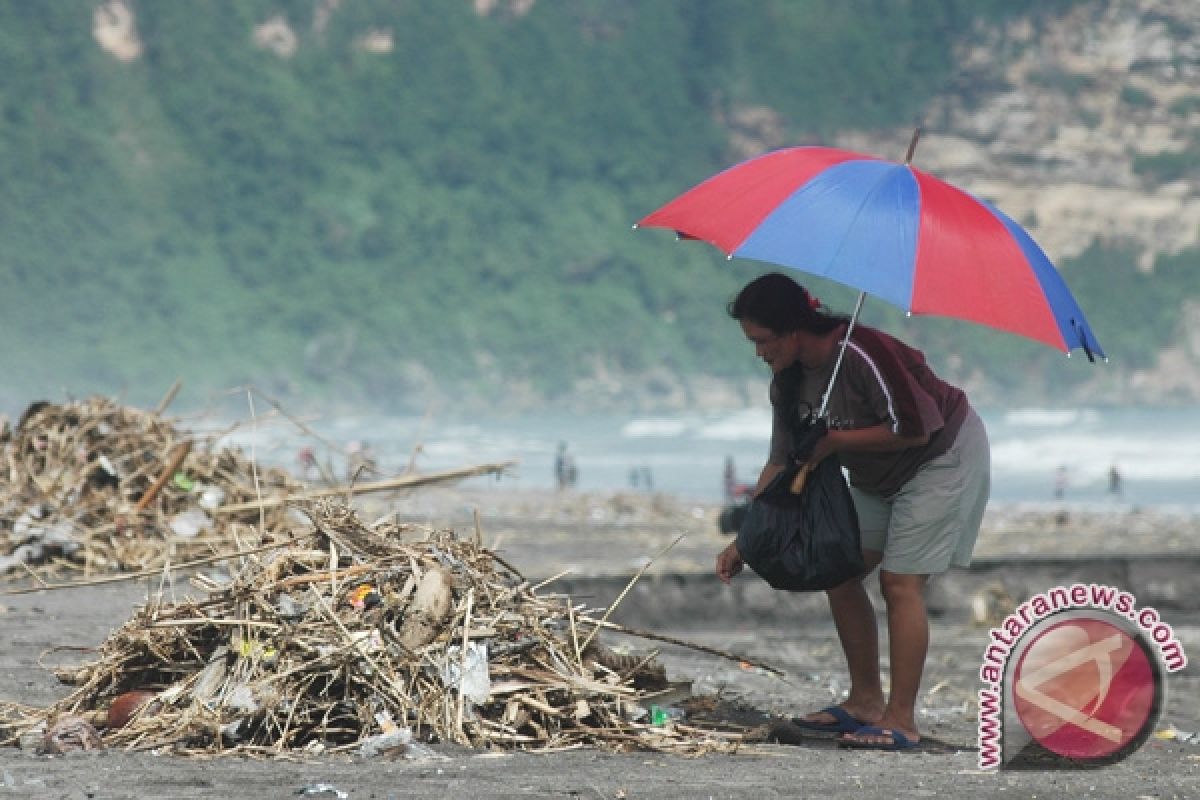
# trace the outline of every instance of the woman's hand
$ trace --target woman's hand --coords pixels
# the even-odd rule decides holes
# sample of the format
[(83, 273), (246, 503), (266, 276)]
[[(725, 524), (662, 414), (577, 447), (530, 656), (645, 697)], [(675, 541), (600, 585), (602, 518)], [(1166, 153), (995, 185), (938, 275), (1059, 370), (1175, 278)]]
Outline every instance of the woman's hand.
[(815, 445), (806, 464), (813, 468), (827, 457), (837, 452), (834, 439), (835, 432), (831, 431), (820, 438)]
[(734, 540), (718, 554), (716, 562), (716, 574), (723, 583), (729, 584), (734, 576), (738, 574), (743, 569), (744, 563)]

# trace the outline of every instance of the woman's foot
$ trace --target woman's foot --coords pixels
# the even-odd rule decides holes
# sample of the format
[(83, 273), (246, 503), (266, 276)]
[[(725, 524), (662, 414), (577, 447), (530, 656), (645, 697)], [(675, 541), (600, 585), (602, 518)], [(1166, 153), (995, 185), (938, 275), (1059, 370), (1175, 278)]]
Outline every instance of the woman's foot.
[(911, 749), (920, 742), (921, 736), (914, 726), (891, 725), (881, 719), (877, 724), (863, 726), (856, 730), (843, 733), (837, 737), (839, 744), (849, 747), (864, 749), (897, 750)]
[(862, 708), (834, 705), (793, 719), (793, 723), (802, 729), (816, 731), (832, 733), (845, 733), (855, 731), (865, 725), (871, 724), (879, 716), (880, 712)]

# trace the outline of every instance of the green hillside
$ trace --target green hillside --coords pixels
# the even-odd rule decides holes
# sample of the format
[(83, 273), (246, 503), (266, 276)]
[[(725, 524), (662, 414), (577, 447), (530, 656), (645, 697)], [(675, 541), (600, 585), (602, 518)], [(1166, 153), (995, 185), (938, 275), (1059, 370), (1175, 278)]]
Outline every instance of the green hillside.
[[(726, 116), (732, 108), (761, 104), (780, 111), (795, 143), (816, 143), (839, 129), (905, 124), (952, 79), (948, 46), (978, 19), (1066, 6), (1031, 0), (743, 0), (579, 0), (537, 3), (528, 14), (510, 14), (511, 2), (482, 17), (467, 0), (359, 0), (343, 3), (320, 25), (311, 0), (132, 3), (142, 54), (126, 63), (98, 47), (92, 33), (94, 2), (0, 3), (0, 170), (0, 306), (8, 339), (0, 355), (4, 406), (11, 409), (41, 395), (119, 393), (136, 403), (154, 402), (177, 376), (196, 394), (251, 382), (284, 399), (415, 410), (433, 384), (468, 405), (503, 406), (512, 387), (553, 404), (573, 380), (597, 371), (751, 375), (757, 367), (721, 308), (756, 265), (726, 262), (706, 246), (676, 244), (662, 231), (630, 232), (631, 222), (731, 160)], [(1030, 367), (1009, 379), (1015, 392), (1043, 383), (1061, 356), (1005, 337), (932, 322), (911, 331), (919, 342), (983, 365), (1017, 356)], [(1077, 293), (1102, 336), (1129, 316), (1112, 295), (1140, 279), (1125, 261), (1096, 250), (1087, 256), (1113, 273)], [(1171, 332), (1166, 325), (1105, 339), (1112, 356), (1145, 363)], [(295, 51), (286, 57), (255, 43), (254, 26), (277, 15), (296, 33)], [(390, 32), (391, 51), (373, 52), (357, 45), (367, 31)], [(1178, 304), (1181, 284), (1159, 287), (1169, 314)], [(900, 315), (876, 309), (877, 318), (900, 326)], [(1054, 380), (1082, 381), (1087, 371), (1072, 370)], [(1184, 254), (1176, 273), (1195, 266), (1196, 254)], [(1091, 266), (1063, 265), (1075, 275)]]

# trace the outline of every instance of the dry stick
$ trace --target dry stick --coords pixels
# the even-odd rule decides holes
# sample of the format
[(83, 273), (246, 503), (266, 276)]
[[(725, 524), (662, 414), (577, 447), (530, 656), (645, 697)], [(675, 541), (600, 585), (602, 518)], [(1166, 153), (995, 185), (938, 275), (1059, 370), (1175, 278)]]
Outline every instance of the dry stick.
[(156, 407), (154, 411), (155, 416), (162, 416), (167, 408), (175, 399), (182, 387), (182, 383), (181, 379), (176, 379)]
[(680, 534), (675, 540), (668, 545), (639, 569), (627, 585), (605, 612), (599, 623), (595, 626), (582, 645), (581, 651), (585, 650), (599, 630), (601, 623), (606, 622), (608, 618), (639, 579), (653, 563), (676, 545), (686, 534)]
[[(257, 417), (254, 406), (252, 389), (247, 389), (247, 399), (251, 415), (252, 423), (251, 454), (250, 462), (256, 498), (261, 502), (262, 498), (262, 490), (259, 477), (255, 443), (257, 430)], [(261, 504), (258, 509), (260, 530), (266, 530), (265, 508)]]
[[(160, 573), (160, 567), (137, 572), (63, 584), (46, 584), (39, 586), (0, 591), (0, 595), (17, 595), (50, 590), (79, 588), (151, 577)], [(179, 564), (174, 569), (181, 570), (256, 553), (300, 543), (300, 538), (294, 538), (261, 546), (255, 548), (206, 557)]]
[(466, 672), (468, 652), (469, 634), (471, 615), (474, 598), (474, 587), (468, 589), (466, 600), (466, 607), (464, 615), (462, 645), (459, 674), (459, 687), (456, 717), (456, 732), (462, 740), (466, 738), (462, 728), (465, 701), (464, 696), (464, 684), (466, 680)]
[(190, 451), (193, 442), (189, 439), (178, 445), (166, 466), (151, 487), (144, 493), (135, 506), (134, 513), (140, 513), (149, 505), (167, 482), (175, 473)]
[(255, 386), (250, 386), (250, 390), (271, 405), (275, 410), (307, 435), (317, 440), (331, 450), (342, 451), (342, 447), (324, 437), (301, 421), (285, 411), (278, 401), (267, 395)]
[(765, 670), (782, 679), (785, 672), (764, 662), (758, 661), (739, 654), (661, 634), (629, 628), (618, 623), (602, 620), (597, 621), (587, 617), (580, 617), (581, 621), (595, 624), (597, 628), (601, 627), (634, 636), (680, 646), (717, 656)]
[(488, 554), (491, 558), (504, 567), (524, 583), (525, 579), (521, 572), (514, 566), (497, 554), (494, 549), (481, 548), (481, 552)]
[(573, 605), (569, 601), (567, 604), (569, 624), (570, 628), (573, 648), (576, 661), (576, 666), (581, 674), (584, 674), (584, 669), (581, 649), (579, 643), (576, 623)]
[(415, 436), (415, 443), (411, 452), (409, 460), (403, 474), (410, 474), (415, 471), (416, 460), (418, 456), (423, 450), (423, 445), (421, 438), (428, 423), (432, 416), (432, 409), (427, 409), (425, 414)]
[(24, 561), (19, 561), (19, 565), (27, 571), (32, 579), (38, 582), (42, 586), (39, 588), (46, 588), (48, 585), (44, 579)]
[(333, 487), (313, 490), (286, 496), (274, 496), (252, 501), (221, 506), (214, 510), (214, 514), (228, 514), (275, 507), (302, 500), (311, 500), (330, 497), (361, 494), (371, 492), (410, 488), (486, 474), (501, 473), (516, 465), (515, 461), (503, 462), (479, 465), (423, 475), (403, 477), (381, 481), (359, 484), (349, 487)]
[(530, 592), (535, 592), (547, 585), (572, 572), (574, 569), (569, 567), (529, 588)]

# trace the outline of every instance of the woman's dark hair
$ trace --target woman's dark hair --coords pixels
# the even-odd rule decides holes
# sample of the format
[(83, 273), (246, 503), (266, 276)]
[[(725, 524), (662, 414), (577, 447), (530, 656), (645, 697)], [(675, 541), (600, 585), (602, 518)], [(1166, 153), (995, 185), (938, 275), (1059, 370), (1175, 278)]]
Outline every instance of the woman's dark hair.
[(818, 335), (828, 333), (847, 320), (846, 316), (824, 313), (817, 310), (815, 301), (805, 288), (784, 274), (774, 272), (765, 274), (747, 284), (729, 304), (727, 310), (732, 319), (744, 320), (760, 325), (778, 334), (788, 333), (799, 330)]

